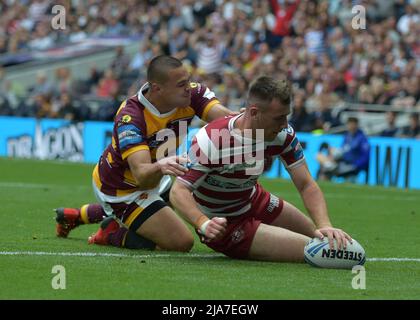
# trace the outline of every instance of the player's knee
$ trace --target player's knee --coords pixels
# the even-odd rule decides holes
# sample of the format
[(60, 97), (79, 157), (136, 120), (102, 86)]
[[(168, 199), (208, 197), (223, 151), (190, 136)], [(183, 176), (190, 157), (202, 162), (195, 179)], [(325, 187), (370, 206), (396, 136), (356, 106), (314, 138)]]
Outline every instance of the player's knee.
[(177, 251), (184, 252), (188, 252), (192, 249), (194, 242), (193, 236), (191, 234), (187, 236), (186, 236), (179, 242), (178, 246)]
[(181, 237), (178, 237), (176, 240), (169, 244), (169, 249), (173, 251), (184, 252), (189, 252), (192, 248), (194, 243), (194, 239), (192, 235), (193, 234), (186, 234)]

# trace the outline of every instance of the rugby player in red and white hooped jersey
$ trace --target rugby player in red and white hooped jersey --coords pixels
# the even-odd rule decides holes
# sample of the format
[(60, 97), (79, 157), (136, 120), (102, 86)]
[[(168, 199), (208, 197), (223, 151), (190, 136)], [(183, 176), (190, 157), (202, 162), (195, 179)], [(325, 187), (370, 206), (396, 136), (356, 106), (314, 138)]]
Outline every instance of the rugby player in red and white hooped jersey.
[[(215, 120), (199, 130), (193, 141), (189, 154), (192, 162), (189, 172), (177, 178), (170, 192), (170, 200), (186, 220), (194, 226), (204, 242), (211, 248), (233, 258), (291, 262), (304, 262), (304, 246), (311, 238), (328, 236), (332, 248), (334, 237), (341, 249), (352, 238), (340, 229), (333, 227), (330, 221), (325, 200), (322, 192), (311, 176), (307, 167), (301, 146), (292, 127), (287, 123), (287, 117), (290, 112), (291, 88), (286, 80), (278, 81), (270, 77), (261, 76), (249, 86), (247, 110), (242, 114)], [(290, 203), (266, 191), (258, 182), (258, 178), (262, 171), (270, 165), (274, 157), (280, 157), (302, 199), (311, 219)]]
[(181, 142), (179, 129), (182, 123), (189, 124), (195, 115), (207, 122), (230, 114), (236, 114), (222, 105), (211, 90), (204, 85), (190, 82), (190, 74), (178, 59), (168, 56), (159, 56), (152, 59), (147, 70), (147, 83), (143, 85), (137, 94), (127, 99), (122, 103), (115, 116), (112, 142), (107, 146), (93, 172), (93, 189), (99, 203), (86, 204), (80, 208), (57, 208), (57, 237), (67, 237), (70, 231), (82, 224), (102, 222), (98, 231), (89, 238), (89, 243), (129, 248), (155, 248), (178, 251), (189, 251), (193, 244), (193, 234), (167, 203), (171, 180), (169, 176), (183, 175), (187, 170), (184, 157), (159, 155), (160, 147), (165, 143), (158, 135), (168, 129), (175, 133), (173, 148), (167, 153), (172, 153)]

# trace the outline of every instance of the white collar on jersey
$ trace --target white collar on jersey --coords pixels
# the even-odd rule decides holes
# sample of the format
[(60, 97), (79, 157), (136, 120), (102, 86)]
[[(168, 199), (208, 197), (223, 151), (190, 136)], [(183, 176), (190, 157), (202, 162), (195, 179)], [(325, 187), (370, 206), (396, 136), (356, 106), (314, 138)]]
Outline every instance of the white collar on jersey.
[(244, 113), (242, 113), (238, 115), (230, 119), (230, 120), (228, 124), (228, 129), (232, 136), (236, 138), (237, 140), (246, 145), (249, 144), (254, 144), (260, 142), (262, 142), (255, 139), (249, 138), (243, 135), (238, 128), (235, 128), (234, 124), (236, 120), (240, 117), (244, 115)]
[(175, 113), (177, 109), (176, 108), (166, 113), (160, 113), (158, 109), (148, 100), (146, 98), (143, 94), (143, 92), (150, 88), (150, 85), (147, 81), (140, 89), (138, 92), (137, 96), (140, 103), (154, 115), (158, 117), (163, 118), (167, 117)]

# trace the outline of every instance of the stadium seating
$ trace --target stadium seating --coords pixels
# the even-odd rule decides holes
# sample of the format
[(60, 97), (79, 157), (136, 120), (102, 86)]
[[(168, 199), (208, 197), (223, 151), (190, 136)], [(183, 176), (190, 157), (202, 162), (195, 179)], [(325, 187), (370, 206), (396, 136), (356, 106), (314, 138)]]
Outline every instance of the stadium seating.
[[(202, 81), (214, 90), (218, 97), (232, 109), (238, 109), (243, 105), (248, 82), (257, 74), (287, 74), (294, 85), (296, 94), (302, 96), (310, 125), (304, 131), (321, 130), (328, 133), (338, 133), (343, 130), (342, 124), (352, 111), (361, 117), (361, 126), (369, 135), (379, 135), (383, 127), (384, 111), (392, 110), (400, 112), (397, 123), (401, 129), (408, 124), (408, 113), (420, 111), (420, 87), (417, 66), (420, 60), (418, 39), (420, 20), (418, 1), (387, 1), (386, 11), (377, 0), (367, 1), (366, 30), (353, 29), (350, 1), (341, 7), (336, 6), (336, 2), (299, 0), (293, 1), (209, 1), (203, 6), (191, 6), (189, 1), (180, 1), (165, 5), (152, 1), (131, 2), (123, 7), (113, 7), (112, 2), (98, 1), (88, 10), (82, 1), (77, 9), (72, 1), (66, 4), (66, 10), (88, 13), (79, 16), (79, 20), (68, 22), (68, 30), (54, 30), (46, 35), (43, 30), (49, 26), (53, 17), (51, 1), (31, 1), (7, 1), (2, 6), (3, 24), (0, 28), (0, 65), (0, 78), (2, 82), (0, 89), (0, 115), (36, 116), (56, 118), (62, 115), (60, 97), (65, 92), (70, 95), (76, 120), (87, 120), (79, 115), (89, 116), (89, 120), (103, 120), (107, 118), (98, 113), (102, 106), (109, 108), (110, 101), (115, 102), (114, 111), (127, 95), (134, 94), (145, 80), (144, 67), (152, 56), (163, 53), (180, 57), (189, 66), (194, 80)], [(219, 50), (210, 47), (205, 50), (220, 54), (220, 66), (216, 75), (207, 73), (198, 62), (209, 38), (215, 39)], [(117, 86), (117, 92), (102, 92), (108, 99), (92, 101), (100, 82), (109, 71), (113, 72)], [(38, 72), (45, 72), (52, 91), (38, 93), (36, 80)], [(39, 99), (52, 106), (46, 114), (39, 112), (39, 104), (30, 101)], [(78, 112), (79, 105), (87, 106), (91, 112)], [(59, 69), (68, 69), (67, 76), (60, 77)], [(285, 10), (287, 16), (275, 15), (279, 10)], [(380, 106), (376, 111), (372, 110), (373, 105)]]

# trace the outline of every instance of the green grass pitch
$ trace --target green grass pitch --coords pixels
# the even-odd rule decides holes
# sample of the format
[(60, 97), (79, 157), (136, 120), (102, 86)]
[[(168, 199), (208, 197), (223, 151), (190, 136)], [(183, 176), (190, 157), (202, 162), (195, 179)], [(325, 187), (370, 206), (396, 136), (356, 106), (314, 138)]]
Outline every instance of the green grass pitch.
[[(54, 208), (61, 206), (78, 206), (95, 200), (90, 186), (92, 165), (47, 161), (20, 160), (0, 158), (0, 299), (240, 299), (420, 299), (420, 293), (420, 191), (412, 191), (389, 188), (323, 183), (321, 187), (325, 193), (332, 222), (348, 232), (363, 245), (367, 253), (366, 274), (366, 289), (354, 290), (351, 285), (354, 274), (349, 270), (335, 270), (314, 268), (306, 264), (291, 264), (233, 260), (214, 253), (197, 240), (190, 254), (130, 250), (87, 245), (87, 237), (97, 229), (97, 225), (82, 226), (71, 233), (69, 239), (60, 239), (55, 236)], [(303, 209), (302, 202), (290, 181), (261, 179), (262, 183), (267, 189)], [(61, 265), (65, 268), (66, 288), (55, 290), (52, 286), (54, 274), (52, 270), (55, 265)], [(383, 258), (411, 258), (411, 260), (387, 260)]]

